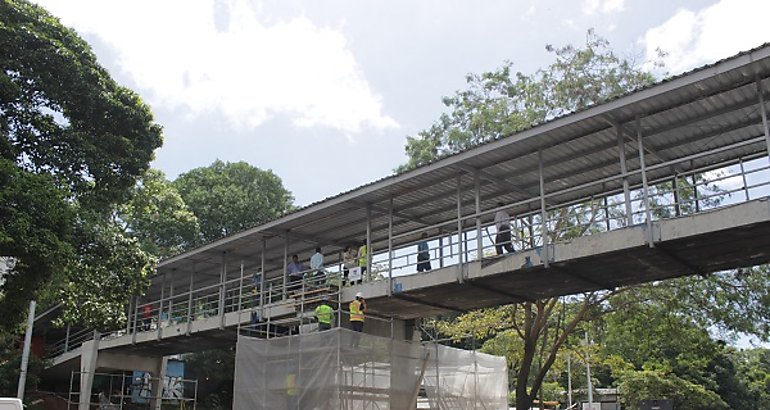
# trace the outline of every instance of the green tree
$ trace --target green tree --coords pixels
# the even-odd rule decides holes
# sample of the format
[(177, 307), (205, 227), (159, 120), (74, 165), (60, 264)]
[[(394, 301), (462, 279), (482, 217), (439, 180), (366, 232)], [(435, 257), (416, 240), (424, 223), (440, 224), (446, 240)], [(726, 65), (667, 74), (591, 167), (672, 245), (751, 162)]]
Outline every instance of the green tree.
[[(733, 409), (752, 409), (756, 406), (749, 398), (748, 383), (740, 378), (737, 369), (740, 364), (734, 351), (722, 341), (713, 339), (706, 329), (720, 330), (727, 335), (745, 331), (767, 340), (767, 330), (762, 324), (767, 322), (768, 312), (763, 300), (769, 296), (766, 286), (768, 279), (765, 267), (758, 267), (751, 273), (715, 273), (706, 278), (686, 277), (636, 287), (611, 299), (603, 320), (603, 332), (601, 342), (603, 354), (626, 362), (632, 371), (659, 370), (667, 377), (677, 377), (716, 394)], [(761, 281), (765, 283), (764, 289), (751, 289), (752, 284)], [(621, 384), (625, 372), (618, 375)]]
[[(126, 290), (140, 289), (152, 261), (139, 248), (138, 243), (119, 237), (111, 220), (111, 210), (125, 199), (136, 178), (148, 169), (154, 150), (161, 145), (161, 128), (154, 123), (150, 110), (134, 92), (118, 85), (98, 63), (88, 44), (43, 9), (24, 0), (1, 0), (0, 5), (0, 181), (0, 207), (0, 255), (14, 258), (15, 263), (0, 288), (0, 311), (7, 329), (17, 323), (28, 299), (40, 296), (40, 291), (49, 285), (65, 297), (65, 317), (74, 318), (75, 313), (90, 315), (82, 318), (85, 322), (94, 324), (105, 318), (103, 312), (116, 312), (127, 297)], [(117, 294), (94, 300), (90, 297), (112, 289)], [(95, 256), (110, 250), (109, 258), (105, 260)]]
[(142, 176), (133, 189), (130, 200), (118, 209), (118, 222), (123, 224), (127, 234), (137, 239), (144, 251), (159, 258), (163, 258), (177, 254), (190, 248), (201, 241), (201, 235), (198, 219), (186, 204), (172, 183), (167, 180), (162, 172), (151, 168)]
[(570, 45), (558, 48), (549, 45), (545, 48), (554, 55), (555, 61), (545, 69), (541, 69), (530, 75), (512, 71), (513, 63), (507, 62), (496, 71), (466, 75), (467, 88), (456, 92), (453, 96), (444, 97), (442, 101), (449, 111), (441, 116), (429, 129), (419, 132), (416, 137), (408, 137), (405, 149), (408, 159), (407, 163), (398, 168), (399, 172), (426, 164), (444, 156), (453, 154), (471, 147), (515, 133), (556, 117), (600, 103), (654, 82), (654, 77), (629, 60), (615, 54), (607, 41), (588, 30), (585, 48), (576, 48)]
[[(546, 46), (547, 50), (554, 54), (555, 62), (533, 74), (511, 73), (512, 63), (507, 63), (497, 71), (466, 77), (468, 88), (442, 100), (451, 111), (441, 116), (429, 129), (407, 138), (406, 151), (409, 160), (398, 171), (407, 170), (482, 143), (509, 135), (550, 119), (599, 103), (653, 82), (653, 76), (613, 52), (608, 42), (589, 30), (584, 48)], [(513, 329), (522, 342), (513, 346), (513, 355), (520, 360), (510, 362), (515, 372), (516, 408), (530, 408), (560, 350), (581, 322), (592, 319), (613, 292), (593, 292), (566, 300), (555, 298), (503, 307), (465, 316), (441, 326), (443, 332), (456, 337), (468, 331), (482, 337), (494, 337), (496, 332), (505, 329)], [(556, 214), (558, 228), (577, 226), (586, 213), (564, 208)], [(551, 241), (583, 235), (590, 226), (590, 222), (588, 228), (560, 229), (561, 233), (552, 233)]]
[(761, 410), (770, 410), (770, 349), (762, 348), (756, 348), (743, 351), (738, 351), (733, 353), (734, 361), (736, 364), (736, 373), (748, 390), (747, 399), (751, 400), (754, 409)]
[(633, 410), (639, 409), (641, 400), (654, 398), (672, 400), (674, 409), (691, 410), (726, 410), (732, 408), (723, 401), (717, 394), (697, 384), (688, 381), (673, 374), (654, 370), (643, 370), (641, 371), (631, 371), (624, 373), (619, 377), (621, 381), (619, 386), (628, 409)]
[(227, 163), (217, 160), (209, 166), (197, 168), (182, 174), (174, 181), (174, 185), (187, 205), (197, 217), (200, 223), (203, 240), (211, 241), (273, 219), (280, 216), (292, 208), (293, 197), (284, 187), (279, 177), (269, 170), (264, 171), (245, 162)]
[[(617, 56), (605, 41), (589, 30), (585, 48), (563, 47), (546, 47), (555, 57), (555, 62), (532, 75), (512, 74), (510, 62), (495, 72), (467, 76), (468, 87), (443, 100), (450, 110), (427, 130), (407, 139), (406, 150), (409, 160), (400, 170), (406, 170), (485, 142), (531, 127), (541, 122), (602, 102), (651, 83), (654, 77), (626, 59)], [(512, 369), (517, 408), (529, 408), (544, 382), (552, 379), (547, 373), (559, 363), (559, 350), (580, 344), (574, 334), (578, 330), (589, 330), (588, 322), (625, 305), (610, 301), (637, 287), (627, 287), (609, 291), (594, 292), (562, 298), (554, 298), (474, 312), (436, 324), (442, 333), (458, 339), (469, 333), (484, 341), (484, 348), (507, 356)], [(749, 331), (766, 338), (767, 332), (761, 324), (767, 322), (767, 285), (770, 281), (768, 274), (751, 272), (740, 275), (727, 272), (710, 275), (706, 280), (698, 277), (665, 283), (682, 299), (671, 308), (690, 309), (702, 315), (703, 326), (716, 325), (728, 331)], [(551, 212), (548, 219), (557, 221), (548, 230), (551, 242), (573, 238), (600, 229), (591, 218), (595, 204), (585, 203)], [(658, 215), (666, 211), (661, 204), (655, 203), (652, 211)], [(714, 390), (692, 383), (714, 394)], [(686, 183), (682, 196), (689, 195)], [(668, 188), (662, 186), (654, 188), (662, 192)], [(537, 246), (536, 236), (529, 245)]]

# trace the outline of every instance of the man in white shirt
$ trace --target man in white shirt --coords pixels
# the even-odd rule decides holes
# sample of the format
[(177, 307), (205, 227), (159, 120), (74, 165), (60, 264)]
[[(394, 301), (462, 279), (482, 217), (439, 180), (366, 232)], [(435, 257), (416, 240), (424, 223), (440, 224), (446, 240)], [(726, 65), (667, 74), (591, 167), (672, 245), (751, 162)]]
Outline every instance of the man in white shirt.
[(324, 257), (321, 251), (321, 247), (317, 247), (314, 254), (310, 257), (310, 268), (314, 277), (314, 283), (315, 281), (317, 286), (322, 279), (325, 273), (323, 269), (323, 263)]
[[(496, 212), (494, 219), (495, 226), (497, 232), (495, 240), (495, 246), (497, 255), (503, 255), (503, 248), (509, 253), (513, 253), (514, 251), (511, 241), (510, 220), (510, 215), (503, 209)], [(504, 206), (504, 202), (498, 202), (496, 206), (500, 207)]]

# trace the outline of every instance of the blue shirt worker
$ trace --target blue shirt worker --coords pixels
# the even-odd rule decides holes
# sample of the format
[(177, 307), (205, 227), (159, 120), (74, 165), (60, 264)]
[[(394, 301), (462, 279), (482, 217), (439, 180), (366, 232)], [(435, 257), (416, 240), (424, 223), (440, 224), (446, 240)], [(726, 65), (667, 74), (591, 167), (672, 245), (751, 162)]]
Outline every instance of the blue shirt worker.
[(292, 262), (288, 264), (287, 269), (287, 273), (289, 277), (291, 283), (297, 282), (302, 280), (303, 276), (304, 266), (299, 262), (298, 255), (294, 254), (296, 255), (292, 255)]

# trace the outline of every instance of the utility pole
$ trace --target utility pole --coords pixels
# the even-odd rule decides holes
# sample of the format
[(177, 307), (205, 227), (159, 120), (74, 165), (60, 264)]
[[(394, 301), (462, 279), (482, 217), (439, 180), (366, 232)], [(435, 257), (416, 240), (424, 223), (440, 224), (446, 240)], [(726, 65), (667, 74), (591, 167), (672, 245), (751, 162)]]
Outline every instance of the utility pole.
[(23, 401), (24, 397), (26, 377), (29, 357), (30, 352), (32, 332), (34, 323), (34, 319), (36, 302), (34, 300), (30, 301), (27, 326), (23, 348), (17, 394), (17, 398)]
[(567, 351), (567, 401), (569, 404), (568, 408), (572, 409), (572, 355)]
[(590, 363), (589, 350), (589, 346), (588, 331), (585, 334), (586, 358), (586, 370), (587, 378), (588, 400), (588, 405), (589, 409), (593, 410), (593, 398), (592, 385)]

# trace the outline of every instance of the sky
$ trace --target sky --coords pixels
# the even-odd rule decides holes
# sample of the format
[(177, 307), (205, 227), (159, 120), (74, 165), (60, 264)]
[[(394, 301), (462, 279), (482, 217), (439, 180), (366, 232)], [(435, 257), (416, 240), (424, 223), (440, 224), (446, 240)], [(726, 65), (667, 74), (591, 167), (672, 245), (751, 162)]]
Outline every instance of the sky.
[[(651, 62), (662, 49), (667, 74), (677, 74), (770, 42), (770, 25), (763, 20), (770, 14), (770, 0), (487, 0), (482, 2), (451, 0), (304, 0), (123, 0), (36, 0), (84, 38), (117, 82), (138, 92), (152, 108), (157, 122), (164, 127), (164, 142), (152, 164), (172, 179), (191, 169), (208, 165), (217, 159), (231, 162), (242, 161), (275, 172), (294, 195), (296, 205), (303, 206), (389, 175), (406, 160), (404, 146), (407, 137), (429, 127), (445, 109), (440, 99), (464, 87), (466, 74), (494, 70), (510, 60), (515, 70), (529, 74), (553, 61), (544, 46), (583, 45), (589, 27), (608, 40), (618, 53), (641, 63)], [(745, 338), (737, 344), (749, 345)]]
[(449, 0), (336, 0), (314, 1), (286, 0), (138, 0), (130, 1), (40, 0), (36, 1), (89, 41), (99, 61), (119, 83), (137, 91), (152, 108), (157, 122), (164, 127), (164, 143), (152, 165), (172, 179), (193, 168), (207, 166), (217, 159), (231, 162), (244, 161), (277, 174), (293, 194), (297, 205), (303, 206), (391, 174), (394, 168), (405, 162), (404, 145), (407, 137), (429, 127), (445, 109), (440, 99), (464, 87), (466, 74), (492, 71), (510, 60), (517, 71), (529, 74), (553, 61), (544, 45), (584, 44), (589, 27), (608, 40), (617, 52), (638, 62), (652, 61), (658, 49), (665, 51), (666, 72), (674, 74), (718, 60), (770, 41), (770, 26), (761, 19), (770, 14), (770, 2), (759, 0), (572, 0), (491, 0), (480, 2)]

